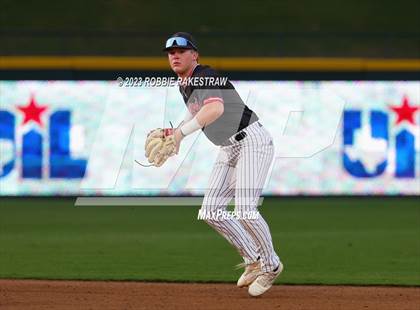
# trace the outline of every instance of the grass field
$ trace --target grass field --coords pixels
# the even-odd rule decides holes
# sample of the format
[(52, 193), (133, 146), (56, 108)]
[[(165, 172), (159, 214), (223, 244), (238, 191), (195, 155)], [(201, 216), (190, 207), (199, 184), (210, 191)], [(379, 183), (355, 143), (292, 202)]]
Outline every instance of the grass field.
[[(233, 270), (233, 266), (240, 262), (240, 257), (227, 242), (203, 222), (196, 219), (198, 207), (73, 207), (74, 199), (21, 199), (1, 198), (0, 203), (0, 278), (132, 280), (230, 282), (236, 280), (241, 271)], [(276, 247), (287, 268), (278, 283), (305, 284), (420, 285), (420, 209), (417, 198), (329, 198), (283, 199), (267, 198), (260, 210), (270, 225)]]

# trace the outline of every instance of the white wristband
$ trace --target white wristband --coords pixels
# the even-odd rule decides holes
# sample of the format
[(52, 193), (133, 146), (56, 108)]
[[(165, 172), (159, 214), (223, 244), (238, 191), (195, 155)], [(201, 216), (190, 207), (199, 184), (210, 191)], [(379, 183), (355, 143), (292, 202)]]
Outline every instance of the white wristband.
[(195, 116), (194, 118), (182, 125), (180, 128), (181, 133), (185, 136), (186, 136), (202, 128), (202, 127), (197, 120)]

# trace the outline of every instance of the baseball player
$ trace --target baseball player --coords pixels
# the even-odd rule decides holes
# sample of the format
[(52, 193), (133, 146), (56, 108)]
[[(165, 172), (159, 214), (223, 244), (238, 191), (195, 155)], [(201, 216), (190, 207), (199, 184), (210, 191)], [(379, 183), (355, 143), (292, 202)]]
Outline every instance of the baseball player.
[[(283, 265), (273, 247), (270, 231), (266, 222), (258, 212), (258, 202), (274, 153), (272, 138), (269, 133), (260, 123), (257, 115), (245, 105), (231, 83), (226, 79), (224, 85), (217, 83), (219, 76), (211, 67), (198, 64), (199, 55), (197, 45), (190, 33), (178, 32), (167, 39), (164, 50), (167, 54), (171, 69), (182, 79), (179, 88), (187, 108), (185, 118), (177, 128), (168, 133), (173, 138), (168, 144), (174, 144), (175, 152), (164, 153), (155, 163), (159, 166), (170, 156), (178, 152), (181, 141), (187, 136), (201, 129), (209, 140), (220, 147), (220, 152), (214, 165), (200, 212), (207, 214), (214, 215), (221, 210), (225, 211), (228, 204), (233, 197), (235, 198), (235, 213), (239, 216), (225, 217), (208, 216), (204, 220), (233, 245), (245, 261), (239, 265), (246, 268), (237, 283), (238, 287), (248, 287), (248, 291), (251, 296), (258, 296), (268, 291), (283, 269)], [(258, 215), (253, 217), (244, 215), (253, 213)], [(166, 143), (159, 141), (159, 148)], [(157, 154), (152, 150), (148, 150), (146, 156), (151, 152)], [(161, 131), (158, 135), (166, 135)]]

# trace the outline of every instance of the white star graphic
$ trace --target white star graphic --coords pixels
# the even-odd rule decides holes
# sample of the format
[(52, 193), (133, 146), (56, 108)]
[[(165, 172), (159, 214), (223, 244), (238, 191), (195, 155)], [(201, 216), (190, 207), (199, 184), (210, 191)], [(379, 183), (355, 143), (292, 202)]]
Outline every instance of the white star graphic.
[(363, 165), (368, 173), (374, 173), (378, 165), (385, 161), (387, 157), (387, 141), (382, 138), (376, 138), (372, 137), (371, 130), (370, 126), (365, 126), (358, 130), (357, 130), (354, 136), (354, 144), (351, 146), (346, 146), (345, 151), (346, 153), (352, 161), (360, 160)]

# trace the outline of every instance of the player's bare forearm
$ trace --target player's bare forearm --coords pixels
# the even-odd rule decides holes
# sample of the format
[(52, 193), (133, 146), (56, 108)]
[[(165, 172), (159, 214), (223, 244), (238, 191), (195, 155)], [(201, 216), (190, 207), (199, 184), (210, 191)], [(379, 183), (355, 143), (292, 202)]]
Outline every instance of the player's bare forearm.
[[(209, 125), (219, 118), (224, 112), (224, 107), (223, 102), (219, 101), (215, 101), (210, 103), (203, 106), (195, 116), (195, 118), (198, 123), (197, 129), (201, 127), (201, 128)], [(181, 131), (180, 127), (182, 126), (184, 122), (182, 122), (179, 127), (175, 130), (174, 134), (176, 142), (177, 148), (176, 146), (176, 151), (178, 154), (180, 144), (184, 136)]]
[(223, 114), (224, 110), (224, 106), (222, 102), (220, 101), (215, 101), (210, 103), (203, 106), (195, 116), (197, 120), (202, 127), (207, 126), (214, 122), (216, 120)]

